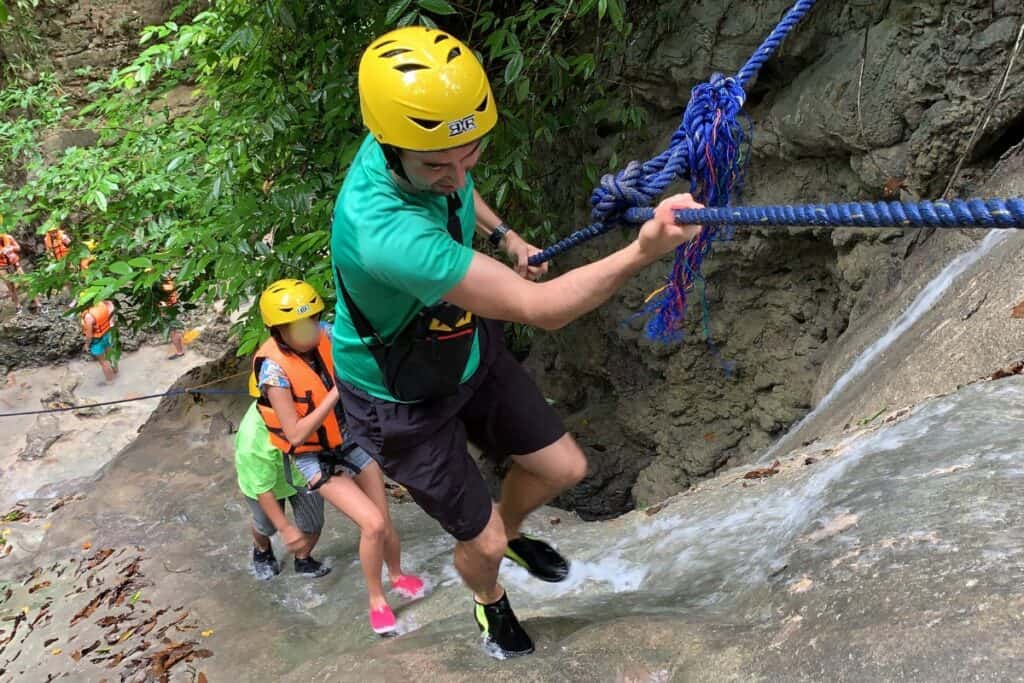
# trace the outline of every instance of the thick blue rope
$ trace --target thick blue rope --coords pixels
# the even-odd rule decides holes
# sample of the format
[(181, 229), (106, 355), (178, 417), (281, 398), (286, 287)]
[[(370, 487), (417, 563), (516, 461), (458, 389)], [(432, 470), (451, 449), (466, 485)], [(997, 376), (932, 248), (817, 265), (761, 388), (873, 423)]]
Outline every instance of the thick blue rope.
[[(621, 172), (604, 176), (592, 195), (592, 223), (531, 258), (530, 265), (538, 265), (625, 222), (626, 212), (649, 205), (664, 193), (668, 186), (685, 176), (690, 176), (690, 192), (705, 206), (727, 206), (733, 191), (741, 187), (749, 135), (740, 122), (746, 87), (791, 31), (813, 7), (815, 0), (797, 0), (768, 37), (733, 78), (714, 73), (709, 82), (695, 86), (681, 123), (664, 152), (643, 164), (633, 161)], [(698, 280), (702, 284), (701, 264), (716, 239), (731, 237), (732, 228), (728, 224), (704, 230), (695, 242), (680, 247), (664, 294), (645, 309), (656, 314), (647, 323), (647, 337), (662, 341), (673, 341), (680, 338), (686, 307), (687, 293)], [(710, 344), (710, 335), (702, 286), (700, 290), (705, 311), (704, 333)]]
[[(842, 227), (922, 227), (947, 228), (1024, 229), (1024, 198), (992, 199), (904, 202), (857, 202), (837, 204), (819, 204), (767, 206), (718, 207), (680, 210), (675, 212), (676, 223), (710, 226), (819, 226)], [(621, 218), (628, 223), (641, 223), (654, 217), (654, 210), (650, 208), (631, 208)]]

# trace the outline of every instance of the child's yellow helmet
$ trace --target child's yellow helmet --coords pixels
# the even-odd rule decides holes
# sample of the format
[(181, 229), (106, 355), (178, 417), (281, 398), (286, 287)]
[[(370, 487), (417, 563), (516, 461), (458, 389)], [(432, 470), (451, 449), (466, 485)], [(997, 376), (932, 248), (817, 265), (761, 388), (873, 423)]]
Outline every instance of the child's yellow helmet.
[(456, 147), (475, 141), (488, 133), (497, 123), (497, 110), (485, 70), (469, 47), (442, 30), (416, 26), (394, 30), (376, 39), (364, 53), (360, 61), (358, 81), (363, 121), (379, 143), (407, 150), (432, 151)]
[(313, 287), (304, 281), (293, 279), (283, 279), (275, 282), (265, 289), (259, 300), (259, 306), (263, 323), (269, 327), (286, 324), (314, 316), (324, 310), (324, 302)]

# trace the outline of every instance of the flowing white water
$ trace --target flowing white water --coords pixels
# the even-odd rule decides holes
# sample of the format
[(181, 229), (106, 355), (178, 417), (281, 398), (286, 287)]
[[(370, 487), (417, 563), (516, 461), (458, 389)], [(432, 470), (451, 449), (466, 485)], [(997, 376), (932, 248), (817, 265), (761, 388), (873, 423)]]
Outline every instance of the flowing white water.
[(839, 378), (814, 409), (799, 421), (761, 456), (760, 462), (768, 461), (789, 446), (805, 424), (812, 420), (842, 392), (849, 384), (857, 378), (883, 353), (927, 312), (959, 277), (1009, 235), (1008, 230), (992, 230), (975, 248), (961, 254), (954, 259), (924, 287), (907, 309), (895, 320), (886, 333), (865, 349)]

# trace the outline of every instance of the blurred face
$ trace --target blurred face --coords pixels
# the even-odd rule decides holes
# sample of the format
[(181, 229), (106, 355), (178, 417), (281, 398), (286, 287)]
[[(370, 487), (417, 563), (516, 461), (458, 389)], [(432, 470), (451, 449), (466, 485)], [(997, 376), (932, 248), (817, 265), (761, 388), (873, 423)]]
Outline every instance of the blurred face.
[(313, 350), (319, 342), (319, 315), (311, 317), (280, 326), (281, 335), (288, 346), (298, 353), (304, 353)]
[(426, 152), (400, 150), (400, 158), (410, 182), (417, 190), (426, 191), (447, 195), (463, 188), (466, 184), (466, 175), (479, 161), (482, 141), (478, 140), (466, 145), (445, 150)]

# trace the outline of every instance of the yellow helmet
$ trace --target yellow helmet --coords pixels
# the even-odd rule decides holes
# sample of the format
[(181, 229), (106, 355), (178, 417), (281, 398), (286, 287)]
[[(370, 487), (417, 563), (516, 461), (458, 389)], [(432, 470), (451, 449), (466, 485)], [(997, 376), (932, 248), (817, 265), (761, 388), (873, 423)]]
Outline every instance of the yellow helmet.
[(461, 146), (481, 138), (493, 128), (497, 121), (497, 110), (485, 70), (469, 47), (442, 30), (415, 26), (397, 29), (380, 37), (364, 52), (360, 62), (358, 80), (362, 116), (367, 127), (381, 144), (414, 151), (432, 151)]
[(259, 306), (263, 323), (269, 327), (286, 324), (314, 316), (324, 310), (323, 301), (312, 286), (303, 281), (294, 279), (283, 279), (275, 282), (265, 289), (259, 300)]

